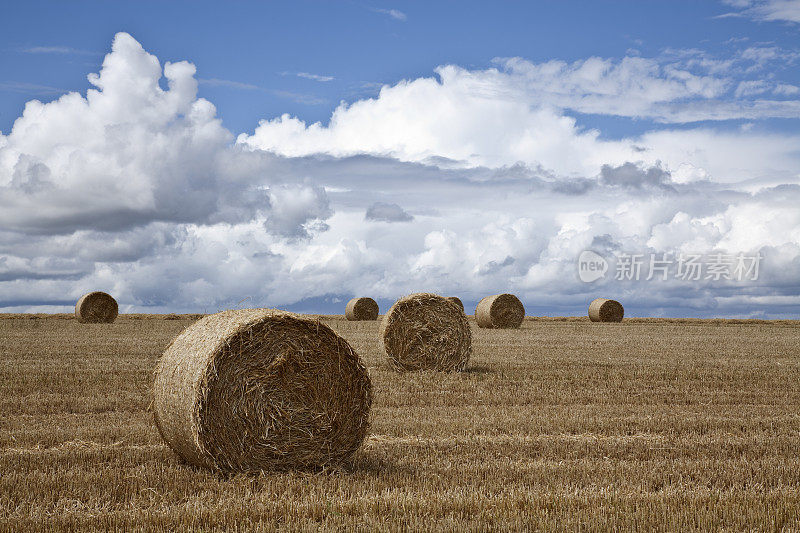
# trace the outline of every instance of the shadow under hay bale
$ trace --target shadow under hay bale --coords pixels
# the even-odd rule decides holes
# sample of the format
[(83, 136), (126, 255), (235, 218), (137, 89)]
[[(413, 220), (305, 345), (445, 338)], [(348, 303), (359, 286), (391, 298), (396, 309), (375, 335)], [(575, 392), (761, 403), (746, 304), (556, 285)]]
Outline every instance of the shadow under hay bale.
[(346, 306), (345, 315), (347, 320), (352, 321), (361, 321), (376, 320), (379, 314), (379, 307), (373, 298), (366, 297), (352, 298)]
[(525, 316), (525, 311), (522, 302), (515, 296), (511, 294), (501, 294), (484, 297), (476, 307), (475, 318), (479, 327), (484, 328), (510, 329), (519, 328), (523, 321)]
[(367, 370), (351, 346), (324, 324), (286, 312), (267, 309), (250, 309), (223, 312), (204, 317), (191, 325), (173, 340), (160, 359), (155, 372), (153, 405), (155, 422), (166, 443), (188, 463), (226, 473), (313, 468), (339, 464), (350, 459), (361, 445), (368, 431), (368, 417), (372, 399), (372, 386)]
[(419, 293), (403, 297), (396, 302), (384, 316), (381, 326), (381, 337), (384, 349), (393, 368), (402, 371), (432, 370), (447, 371), (461, 371), (467, 366), (472, 349), (470, 328), (466, 316), (449, 299), (433, 294)]
[(624, 316), (624, 308), (619, 302), (611, 299), (597, 298), (591, 302), (588, 311), (588, 316), (592, 322), (621, 322)]
[(463, 313), (464, 311), (464, 307), (463, 303), (460, 299), (460, 298), (454, 296), (450, 296), (445, 298), (458, 306)]
[(75, 317), (79, 323), (113, 323), (118, 315), (118, 305), (115, 299), (107, 293), (99, 291), (95, 291), (84, 295), (77, 302), (75, 308)]

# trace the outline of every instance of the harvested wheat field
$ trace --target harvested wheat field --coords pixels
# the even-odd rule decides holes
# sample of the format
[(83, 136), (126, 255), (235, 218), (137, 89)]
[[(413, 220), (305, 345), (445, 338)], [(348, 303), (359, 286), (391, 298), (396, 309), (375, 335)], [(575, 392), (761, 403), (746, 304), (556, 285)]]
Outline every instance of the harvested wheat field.
[(321, 320), (350, 343), (369, 369), (373, 387), (370, 435), (351, 461), (335, 469), (225, 476), (182, 464), (159, 436), (149, 408), (155, 362), (174, 337), (197, 317), (122, 315), (112, 324), (79, 324), (68, 315), (6, 315), (0, 325), (0, 531), (49, 530), (176, 530), (197, 529), (256, 530), (381, 529), (490, 530), (547, 529), (776, 530), (800, 527), (800, 322), (628, 319), (621, 323), (590, 323), (588, 318), (526, 319), (519, 330), (479, 329), (471, 318), (473, 353), (464, 373), (395, 372), (380, 349), (379, 322), (348, 322), (342, 315)]

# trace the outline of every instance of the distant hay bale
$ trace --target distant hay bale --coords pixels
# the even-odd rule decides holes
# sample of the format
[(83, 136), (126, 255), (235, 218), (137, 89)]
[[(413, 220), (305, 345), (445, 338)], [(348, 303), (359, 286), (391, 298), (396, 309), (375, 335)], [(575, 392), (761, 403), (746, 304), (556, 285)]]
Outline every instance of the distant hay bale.
[(352, 298), (346, 306), (345, 315), (347, 320), (353, 321), (376, 320), (379, 314), (379, 306), (372, 298), (366, 297)]
[(525, 311), (522, 302), (515, 296), (511, 294), (500, 294), (484, 297), (479, 303), (475, 312), (475, 318), (479, 327), (484, 328), (519, 328), (523, 321), (525, 316)]
[(448, 299), (434, 294), (420, 293), (403, 297), (396, 302), (384, 316), (381, 326), (381, 337), (385, 351), (391, 364), (395, 369), (403, 371), (432, 370), (447, 371), (460, 371), (466, 367), (472, 350), (470, 327), (465, 315)]
[(624, 315), (624, 308), (619, 302), (611, 299), (597, 298), (591, 302), (588, 311), (588, 316), (592, 322), (621, 322)]
[(268, 309), (249, 309), (222, 312), (207, 316), (192, 324), (173, 340), (162, 356), (155, 371), (153, 407), (155, 422), (166, 443), (188, 463), (223, 472), (247, 472), (313, 468), (341, 463), (351, 457), (361, 445), (367, 433), (372, 394), (371, 382), (366, 369), (351, 346), (324, 324), (286, 312)]
[(454, 303), (460, 308), (463, 313), (464, 311), (464, 307), (463, 303), (460, 299), (460, 298), (454, 296), (450, 296), (445, 298)]
[(118, 305), (115, 299), (105, 292), (96, 291), (83, 295), (77, 302), (75, 308), (75, 318), (81, 323), (113, 323), (118, 315)]

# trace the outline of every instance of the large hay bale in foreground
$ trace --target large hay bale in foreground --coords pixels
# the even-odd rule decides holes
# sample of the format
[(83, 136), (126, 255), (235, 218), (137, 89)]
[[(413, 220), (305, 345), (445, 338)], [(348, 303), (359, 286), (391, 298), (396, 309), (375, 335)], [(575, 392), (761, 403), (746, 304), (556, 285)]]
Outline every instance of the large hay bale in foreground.
[(160, 359), (155, 372), (153, 408), (156, 425), (167, 444), (188, 463), (224, 472), (246, 472), (318, 467), (340, 463), (351, 457), (361, 445), (367, 433), (372, 394), (371, 382), (366, 369), (351, 346), (323, 323), (285, 312), (266, 308), (222, 312), (207, 316), (192, 324), (173, 340)]
[(75, 316), (79, 323), (113, 323), (118, 315), (118, 305), (115, 299), (107, 293), (99, 291), (95, 291), (84, 295), (77, 302), (75, 308)]
[(463, 313), (464, 311), (464, 307), (463, 303), (460, 299), (460, 298), (454, 296), (446, 297), (446, 299), (447, 299), (455, 304), (460, 308)]
[(515, 296), (511, 294), (500, 294), (484, 297), (479, 303), (475, 312), (475, 318), (479, 327), (484, 328), (519, 328), (523, 321), (525, 316), (525, 311), (522, 302)]
[(624, 316), (624, 308), (619, 302), (611, 299), (597, 298), (591, 302), (588, 311), (588, 316), (592, 322), (621, 322)]
[(470, 327), (465, 315), (449, 299), (433, 294), (419, 293), (403, 297), (396, 302), (384, 316), (381, 326), (381, 337), (385, 351), (391, 364), (395, 369), (403, 371), (429, 370), (450, 371), (460, 371), (466, 367), (472, 350)]
[(376, 320), (379, 314), (379, 306), (372, 298), (366, 297), (352, 298), (346, 306), (345, 315), (347, 320), (353, 321)]

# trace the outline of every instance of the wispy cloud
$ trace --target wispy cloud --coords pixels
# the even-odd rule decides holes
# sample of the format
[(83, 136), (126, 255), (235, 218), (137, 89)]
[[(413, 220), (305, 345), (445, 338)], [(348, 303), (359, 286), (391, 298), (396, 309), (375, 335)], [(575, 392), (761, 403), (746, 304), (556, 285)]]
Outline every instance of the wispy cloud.
[(64, 46), (36, 46), (34, 47), (25, 48), (21, 50), (23, 53), (34, 54), (48, 54), (71, 55), (90, 55), (94, 56), (103, 55), (99, 52), (85, 50)]
[(725, 4), (741, 10), (722, 14), (716, 18), (741, 17), (748, 17), (762, 21), (783, 21), (795, 23), (800, 23), (800, 0), (722, 0)]
[(22, 82), (6, 81), (8, 82), (0, 82), (0, 91), (5, 91), (12, 92), (35, 95), (47, 95), (58, 94), (66, 92), (64, 89), (57, 88), (49, 86)]
[(256, 90), (263, 91), (263, 88), (253, 84), (246, 83), (229, 80), (214, 78), (203, 79), (205, 78), (199, 78), (198, 81), (200, 84), (214, 87), (226, 87), (247, 90)]
[(794, 85), (788, 84), (779, 84), (772, 90), (776, 94), (790, 96), (800, 93), (800, 88)]
[(303, 78), (321, 82), (326, 82), (334, 80), (335, 78), (331, 76), (327, 76), (314, 74), (305, 72), (297, 72), (296, 76)]
[(301, 104), (310, 105), (322, 105), (327, 103), (327, 100), (313, 95), (291, 92), (292, 91), (275, 90), (270, 92), (279, 97), (285, 98)]
[(372, 11), (378, 13), (384, 14), (389, 16), (396, 20), (403, 21), (407, 21), (407, 15), (399, 10), (393, 9), (389, 9), (373, 8)]
[(336, 79), (335, 77), (305, 72), (281, 71), (278, 75), (285, 76), (294, 76), (315, 81), (322, 82), (328, 82)]
[(222, 87), (250, 91), (258, 91), (271, 94), (278, 97), (288, 99), (301, 104), (310, 105), (321, 105), (327, 103), (325, 99), (312, 95), (277, 89), (268, 89), (254, 84), (223, 79), (215, 78), (198, 78), (199, 84), (211, 87)]

